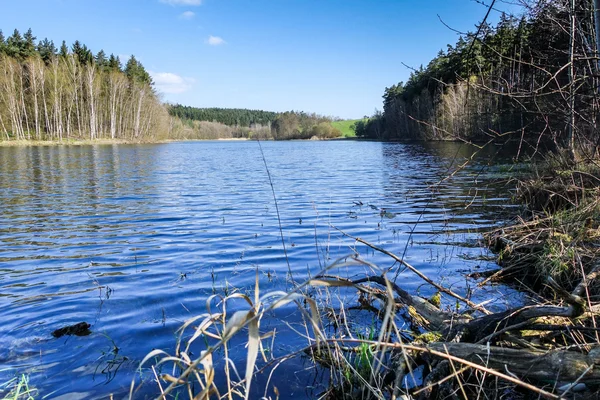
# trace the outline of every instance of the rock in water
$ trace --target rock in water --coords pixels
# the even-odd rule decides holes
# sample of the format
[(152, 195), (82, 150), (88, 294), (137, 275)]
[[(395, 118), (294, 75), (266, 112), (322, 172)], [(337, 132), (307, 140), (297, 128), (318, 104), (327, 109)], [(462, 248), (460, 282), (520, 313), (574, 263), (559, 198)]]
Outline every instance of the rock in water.
[(76, 324), (64, 327), (56, 330), (52, 332), (52, 337), (59, 338), (65, 335), (87, 336), (92, 332), (88, 329), (92, 326), (88, 323), (82, 322)]

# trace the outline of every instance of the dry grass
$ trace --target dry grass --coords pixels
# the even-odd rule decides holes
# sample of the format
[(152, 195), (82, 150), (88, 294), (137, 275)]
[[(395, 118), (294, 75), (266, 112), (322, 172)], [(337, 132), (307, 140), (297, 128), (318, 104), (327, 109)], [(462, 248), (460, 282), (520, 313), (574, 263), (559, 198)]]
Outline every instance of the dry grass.
[[(518, 183), (516, 195), (518, 201), (527, 206), (525, 218), (520, 218), (512, 225), (490, 232), (486, 237), (490, 246), (499, 254), (498, 261), (503, 267), (505, 280), (515, 280), (536, 292), (547, 293), (545, 286), (559, 287), (567, 291), (573, 290), (586, 275), (597, 269), (600, 258), (600, 166), (596, 161), (592, 160), (571, 166), (557, 155), (548, 159), (537, 168), (535, 177)], [(595, 285), (590, 285), (588, 289), (592, 291), (595, 298), (600, 295)]]
[[(492, 334), (483, 340), (487, 344), (488, 360), (477, 355), (485, 346), (460, 341), (477, 339), (467, 330), (491, 315), (474, 318), (440, 309), (426, 300), (409, 295), (386, 277), (386, 273), (376, 266), (358, 258), (350, 256), (335, 262), (315, 277), (287, 292), (260, 293), (258, 274), (252, 298), (239, 292), (225, 296), (214, 295), (207, 299), (207, 312), (185, 322), (180, 330), (175, 352), (171, 355), (159, 350), (151, 351), (140, 364), (140, 375), (152, 378), (158, 388), (157, 399), (188, 397), (192, 399), (250, 398), (252, 381), (257, 374), (268, 376), (262, 398), (278, 398), (281, 390), (270, 386), (271, 379), (281, 365), (292, 358), (308, 356), (316, 368), (327, 371), (328, 388), (318, 395), (323, 399), (357, 399), (428, 398), (504, 398), (498, 393), (510, 393), (511, 399), (528, 398), (533, 395), (544, 398), (559, 398), (560, 388), (542, 384), (532, 373), (533, 381), (526, 381), (527, 373), (515, 366), (505, 370), (500, 367), (506, 358), (505, 352), (529, 346), (539, 348), (543, 345), (533, 344), (541, 335), (528, 338), (526, 329), (534, 329), (543, 319), (529, 318), (518, 326), (492, 327)], [(271, 316), (271, 310), (293, 302), (305, 321), (303, 330), (295, 330), (298, 337), (306, 340), (306, 346), (279, 357), (268, 351), (277, 339), (275, 331), (262, 332), (261, 323)], [(231, 341), (237, 334), (246, 336), (246, 368), (240, 375), (230, 357)], [(365, 331), (358, 332), (351, 316), (352, 309), (370, 313), (375, 317)], [(360, 267), (367, 277), (353, 281), (332, 274), (341, 267)], [(547, 350), (563, 350), (564, 343), (554, 337), (542, 340)], [(245, 310), (228, 313), (228, 302), (241, 298), (247, 305)], [(576, 332), (573, 336), (579, 346), (589, 346), (596, 342)], [(530, 357), (554, 357), (551, 353), (535, 350)], [(140, 385), (132, 381), (131, 398)], [(197, 358), (191, 357), (192, 348), (201, 350)], [(215, 384), (217, 374), (221, 374), (223, 385)], [(358, 297), (347, 296), (348, 292), (358, 293)], [(522, 310), (512, 310), (513, 315)], [(447, 320), (435, 319), (441, 316)]]

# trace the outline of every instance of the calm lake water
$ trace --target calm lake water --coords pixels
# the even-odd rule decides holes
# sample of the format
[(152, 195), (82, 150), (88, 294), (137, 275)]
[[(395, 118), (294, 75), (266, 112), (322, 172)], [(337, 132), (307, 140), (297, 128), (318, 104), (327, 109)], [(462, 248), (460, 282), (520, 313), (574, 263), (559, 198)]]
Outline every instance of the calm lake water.
[[(140, 360), (152, 349), (174, 350), (176, 331), (187, 318), (205, 312), (205, 301), (211, 294), (237, 290), (251, 292), (258, 269), (262, 292), (289, 289), (276, 207), (258, 142), (195, 142), (152, 145), (110, 145), (43, 147), (0, 147), (0, 310), (0, 383), (24, 372), (43, 398), (86, 399), (125, 396)], [(466, 279), (466, 273), (493, 268), (495, 263), (486, 260), (487, 252), (478, 242), (479, 233), (503, 221), (511, 212), (509, 188), (499, 182), (511, 164), (494, 146), (478, 154), (470, 165), (440, 185), (434, 185), (470, 157), (474, 149), (458, 143), (408, 144), (334, 141), (330, 142), (267, 142), (261, 143), (277, 197), (282, 228), (293, 279), (299, 282), (339, 257), (356, 253), (382, 267), (396, 267), (388, 257), (373, 252), (337, 231), (335, 227), (399, 254), (433, 279), (463, 294), (470, 288), (475, 301), (493, 300), (490, 309), (504, 309), (509, 301), (518, 302), (519, 295), (503, 287), (477, 288), (476, 281)], [(306, 362), (300, 359), (281, 366), (278, 388), (283, 398), (311, 396), (305, 386), (316, 385)], [(300, 319), (291, 306), (264, 323), (263, 330), (276, 328), (282, 332), (273, 351), (280, 355), (306, 345), (296, 334), (286, 333), (286, 324)], [(91, 336), (52, 338), (54, 329), (82, 321), (91, 323)], [(433, 291), (410, 273), (402, 272), (397, 282), (405, 289), (428, 297)], [(157, 393), (157, 387), (147, 381), (136, 397), (142, 398)], [(364, 268), (336, 271), (347, 278), (364, 276)], [(231, 355), (243, 367), (243, 348)]]

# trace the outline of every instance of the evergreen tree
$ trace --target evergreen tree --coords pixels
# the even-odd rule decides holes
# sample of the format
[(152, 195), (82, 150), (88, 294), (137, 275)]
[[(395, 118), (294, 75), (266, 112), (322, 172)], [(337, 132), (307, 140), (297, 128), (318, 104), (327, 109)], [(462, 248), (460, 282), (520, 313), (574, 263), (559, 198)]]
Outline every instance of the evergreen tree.
[(80, 43), (77, 39), (72, 46), (72, 52), (76, 57), (81, 64), (85, 65), (93, 63), (94, 59), (92, 52), (87, 48), (87, 46)]
[(79, 57), (79, 61), (84, 65), (88, 65), (93, 63), (94, 61), (94, 57), (92, 51), (88, 49), (86, 45), (83, 45), (80, 53), (78, 57)]
[(29, 28), (27, 32), (24, 34), (23, 39), (24, 40), (22, 48), (22, 52), (21, 54), (22, 58), (26, 58), (34, 56), (36, 53), (36, 44), (35, 42), (36, 38), (33, 34), (31, 28)]
[(149, 74), (145, 69), (141, 63), (132, 55), (128, 61), (125, 67), (124, 72), (131, 82), (146, 84), (153, 84), (152, 80)]
[(82, 54), (82, 46), (78, 39), (76, 40), (71, 47), (71, 53), (75, 55), (78, 59), (79, 61)]
[(6, 43), (4, 35), (1, 29), (0, 31), (0, 54), (5, 53), (6, 49)]
[(122, 66), (119, 57), (115, 57), (114, 54), (111, 54), (108, 61), (108, 67), (110, 71), (116, 72), (120, 72), (122, 68)]
[(95, 57), (95, 61), (98, 67), (102, 69), (103, 69), (108, 66), (108, 60), (107, 60), (105, 52), (102, 50), (100, 50)]
[(69, 50), (65, 40), (63, 40), (61, 46), (59, 53), (59, 56), (64, 59), (65, 58), (67, 58), (69, 54)]
[(46, 38), (39, 42), (37, 46), (37, 51), (42, 59), (48, 65), (54, 58), (56, 56), (57, 50), (53, 42)]
[(20, 33), (16, 28), (12, 35), (7, 39), (6, 44), (6, 53), (10, 56), (18, 59), (22, 59), (22, 51), (24, 47), (24, 42), (23, 38)]
[(135, 57), (134, 58), (133, 54), (127, 62), (124, 71), (126, 75), (129, 79), (131, 81), (137, 81), (139, 72), (138, 71), (138, 63)]

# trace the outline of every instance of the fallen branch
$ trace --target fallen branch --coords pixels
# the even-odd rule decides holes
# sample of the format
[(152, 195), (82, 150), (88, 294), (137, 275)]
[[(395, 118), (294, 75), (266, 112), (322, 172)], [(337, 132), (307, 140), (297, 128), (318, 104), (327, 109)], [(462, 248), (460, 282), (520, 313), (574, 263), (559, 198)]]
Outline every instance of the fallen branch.
[(412, 296), (402, 289), (396, 284), (380, 276), (373, 276), (351, 281), (354, 285), (366, 282), (371, 282), (376, 283), (385, 287), (387, 282), (400, 297), (403, 303), (414, 308), (419, 315), (431, 323), (431, 330), (441, 330), (449, 328), (452, 323), (465, 323), (471, 319), (469, 317), (448, 313), (441, 310), (425, 299), (417, 296)]
[[(552, 384), (556, 382), (565, 382), (569, 383), (579, 379), (579, 382), (597, 384), (600, 379), (600, 348), (596, 347), (587, 354), (561, 349), (547, 352), (523, 349), (516, 349), (465, 343), (444, 343), (439, 342), (428, 344), (426, 348), (438, 357), (445, 357), (438, 353), (447, 353), (455, 357), (476, 363), (484, 363), (486, 367), (498, 370), (505, 370), (524, 379), (529, 379), (548, 384)], [(584, 371), (588, 371), (583, 377)]]
[(466, 304), (470, 307), (483, 313), (489, 315), (492, 313), (480, 305), (474, 303), (468, 299), (436, 283), (400, 257), (388, 251), (362, 239), (349, 234), (336, 227), (333, 228), (337, 230), (344, 235), (373, 249), (392, 258), (396, 261), (403, 265), (439, 291), (448, 295)]

